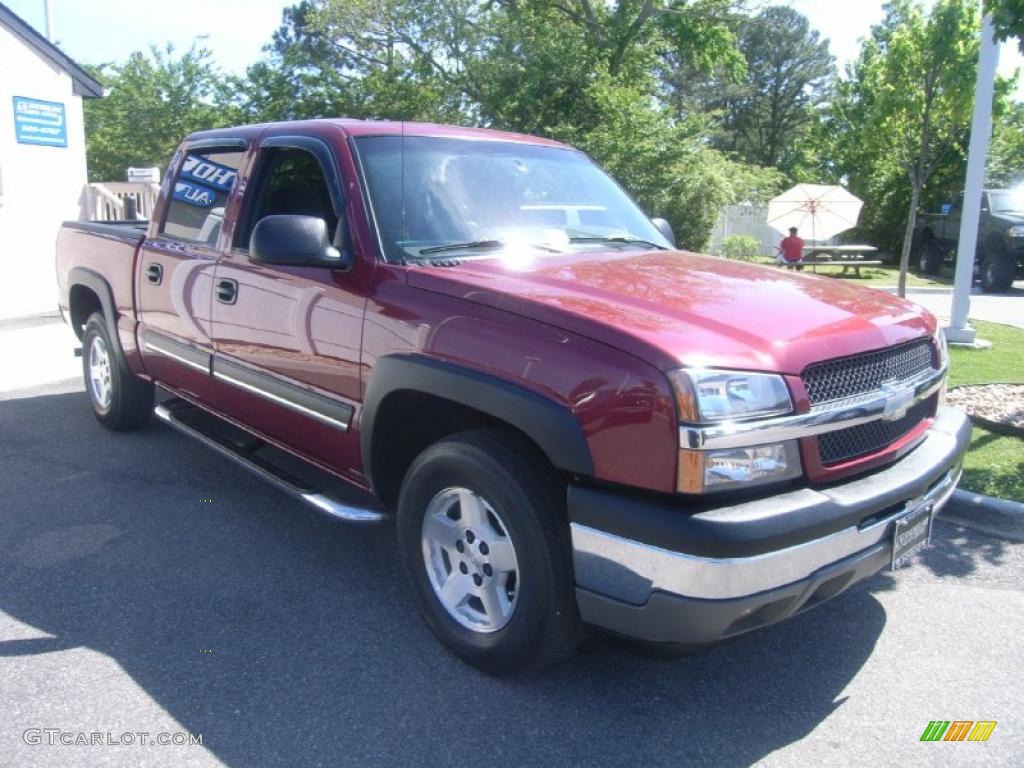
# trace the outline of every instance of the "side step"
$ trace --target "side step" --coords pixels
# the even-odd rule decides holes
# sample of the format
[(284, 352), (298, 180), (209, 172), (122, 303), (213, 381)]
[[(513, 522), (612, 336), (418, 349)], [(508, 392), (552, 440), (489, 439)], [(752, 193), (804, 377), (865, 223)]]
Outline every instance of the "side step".
[(341, 520), (356, 523), (378, 523), (386, 520), (387, 516), (379, 509), (369, 506), (359, 506), (348, 504), (319, 491), (306, 482), (284, 469), (264, 460), (254, 453), (266, 444), (256, 438), (246, 435), (247, 439), (234, 439), (224, 434), (219, 434), (215, 427), (217, 423), (235, 432), (242, 433), (192, 404), (178, 398), (171, 398), (156, 406), (155, 415), (162, 421), (179, 431), (197, 440), (304, 503)]

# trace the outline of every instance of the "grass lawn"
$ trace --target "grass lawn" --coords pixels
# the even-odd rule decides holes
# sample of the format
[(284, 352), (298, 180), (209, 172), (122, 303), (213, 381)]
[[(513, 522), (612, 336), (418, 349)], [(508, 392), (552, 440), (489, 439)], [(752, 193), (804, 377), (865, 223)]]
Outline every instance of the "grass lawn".
[(950, 368), (949, 387), (973, 384), (996, 383), (1024, 383), (1024, 330), (1010, 326), (971, 320), (971, 325), (976, 329), (978, 337), (992, 343), (991, 349), (976, 349), (954, 346), (950, 348), (951, 363)]
[[(1017, 501), (1024, 501), (1024, 439), (997, 434), (977, 427), (973, 429), (971, 445), (965, 460), (962, 487), (968, 490)], [(949, 386), (990, 383), (1024, 383), (1024, 331), (1009, 326), (973, 321), (979, 337), (992, 342), (991, 349), (979, 350), (956, 347), (950, 348), (951, 364)]]
[[(899, 271), (897, 267), (885, 265), (865, 267), (860, 268), (860, 277), (856, 277), (851, 270), (845, 275), (842, 269), (837, 267), (829, 267), (819, 268), (816, 274), (828, 278), (844, 280), (857, 285), (875, 287), (895, 287), (898, 283)], [(953, 268), (946, 266), (940, 275), (934, 276), (917, 275), (911, 270), (907, 276), (907, 287), (941, 287), (953, 285)], [(755, 259), (756, 263), (771, 265), (776, 263), (773, 258), (761, 256)], [(815, 274), (808, 267), (803, 271), (808, 274)]]

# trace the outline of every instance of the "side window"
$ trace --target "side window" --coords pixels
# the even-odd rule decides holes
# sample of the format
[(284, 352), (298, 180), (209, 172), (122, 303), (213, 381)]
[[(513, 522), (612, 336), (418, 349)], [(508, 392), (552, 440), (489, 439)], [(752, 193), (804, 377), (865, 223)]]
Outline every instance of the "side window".
[(202, 243), (212, 246), (216, 244), (229, 195), (237, 180), (237, 173), (244, 156), (244, 151), (238, 150), (203, 149), (188, 151), (176, 178), (164, 221), (160, 233), (174, 238)]
[(245, 215), (245, 227), (239, 227), (235, 242), (236, 247), (247, 249), (252, 230), (260, 219), (270, 215), (293, 214), (313, 216), (324, 219), (327, 223), (329, 235), (333, 238), (338, 221), (324, 172), (317, 158), (305, 149), (280, 147), (263, 150), (256, 190), (251, 188), (246, 195), (252, 207)]

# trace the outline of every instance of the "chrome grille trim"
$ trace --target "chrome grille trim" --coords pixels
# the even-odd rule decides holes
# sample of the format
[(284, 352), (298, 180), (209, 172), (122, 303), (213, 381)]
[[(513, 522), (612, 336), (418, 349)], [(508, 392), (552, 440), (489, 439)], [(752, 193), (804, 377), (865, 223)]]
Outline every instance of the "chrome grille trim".
[(842, 358), (837, 358), (811, 364), (806, 367), (801, 377), (812, 406), (872, 393), (885, 384), (899, 384), (912, 380), (926, 372), (937, 368), (936, 352), (931, 338), (923, 338), (892, 347)]

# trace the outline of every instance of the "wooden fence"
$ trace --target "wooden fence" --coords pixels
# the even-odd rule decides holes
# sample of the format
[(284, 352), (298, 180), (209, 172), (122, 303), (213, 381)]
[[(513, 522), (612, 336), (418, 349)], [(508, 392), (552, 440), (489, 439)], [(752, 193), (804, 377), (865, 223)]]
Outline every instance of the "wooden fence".
[(86, 189), (87, 219), (95, 221), (114, 221), (130, 219), (150, 219), (159, 194), (160, 186), (153, 182), (107, 182), (88, 184)]

